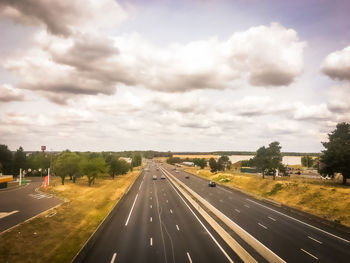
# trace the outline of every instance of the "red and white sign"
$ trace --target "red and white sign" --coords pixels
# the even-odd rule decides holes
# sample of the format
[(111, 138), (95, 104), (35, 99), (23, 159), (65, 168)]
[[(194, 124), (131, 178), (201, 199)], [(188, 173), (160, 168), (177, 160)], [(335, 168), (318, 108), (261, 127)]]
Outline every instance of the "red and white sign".
[(42, 184), (42, 188), (46, 189), (48, 185), (48, 176), (46, 176), (45, 175), (44, 180)]
[(44, 151), (46, 150), (46, 146), (41, 146), (41, 150)]

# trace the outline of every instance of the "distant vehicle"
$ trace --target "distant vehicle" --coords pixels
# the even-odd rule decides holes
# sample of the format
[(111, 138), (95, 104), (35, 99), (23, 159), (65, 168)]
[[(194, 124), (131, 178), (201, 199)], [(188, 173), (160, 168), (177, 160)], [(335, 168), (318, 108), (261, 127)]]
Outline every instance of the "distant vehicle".
[(210, 181), (208, 185), (210, 187), (215, 187), (216, 185), (217, 184), (213, 181)]
[(167, 178), (163, 175), (161, 175), (161, 179), (165, 179)]
[(177, 173), (179, 173), (179, 170), (174, 171)]
[(155, 175), (154, 174), (152, 179), (154, 180), (157, 180), (157, 176)]
[(159, 171), (159, 170), (158, 166), (156, 170)]
[(185, 176), (186, 179), (189, 179), (190, 177), (187, 173)]

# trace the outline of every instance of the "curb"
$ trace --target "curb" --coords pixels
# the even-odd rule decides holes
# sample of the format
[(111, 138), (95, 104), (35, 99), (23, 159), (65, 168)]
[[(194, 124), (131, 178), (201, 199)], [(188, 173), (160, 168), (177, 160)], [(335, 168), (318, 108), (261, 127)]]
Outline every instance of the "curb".
[(125, 197), (129, 192), (132, 187), (143, 172), (143, 170), (140, 170), (140, 172), (137, 176), (133, 182), (128, 188), (123, 195), (117, 202), (106, 216), (91, 235), (71, 261), (73, 263), (78, 263), (83, 262), (91, 247), (94, 245), (96, 241), (103, 231), (105, 227), (110, 220), (113, 216), (118, 206)]

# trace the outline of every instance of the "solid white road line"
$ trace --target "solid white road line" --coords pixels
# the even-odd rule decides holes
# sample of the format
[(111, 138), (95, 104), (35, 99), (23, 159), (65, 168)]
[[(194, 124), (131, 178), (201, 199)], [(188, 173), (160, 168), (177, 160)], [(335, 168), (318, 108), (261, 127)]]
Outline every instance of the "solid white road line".
[(135, 204), (138, 197), (138, 194), (137, 194), (134, 201), (129, 214), (127, 220), (125, 224), (125, 226), (127, 226), (132, 212)]
[(308, 236), (308, 238), (320, 244), (322, 244), (322, 242), (312, 237)]
[(189, 252), (187, 252), (187, 256), (190, 263), (192, 263), (192, 260), (190, 256)]
[(116, 257), (116, 253), (114, 253), (110, 262), (110, 263), (114, 263)]
[(269, 229), (267, 227), (260, 223), (257, 224), (259, 225), (265, 229)]
[(5, 217), (16, 213), (20, 211), (17, 210), (15, 210), (11, 212), (0, 212), (0, 219)]
[(194, 212), (182, 197), (171, 183), (168, 181), (171, 186), (178, 195), (180, 198), (185, 204), (194, 216), (199, 222), (209, 235), (212, 239), (214, 242), (219, 248), (223, 253), (229, 261), (229, 262), (233, 263), (233, 261), (226, 252), (220, 245), (216, 239), (214, 237), (209, 231), (206, 227)]
[(333, 234), (319, 228), (309, 224), (297, 219), (280, 212), (271, 208), (254, 201), (249, 199), (246, 199), (249, 201), (265, 208), (275, 212), (288, 218), (293, 220), (310, 227), (324, 233), (329, 235), (335, 238), (337, 238), (345, 242), (350, 243), (350, 241)]
[(277, 221), (277, 220), (269, 216), (267, 217), (273, 221)]
[(173, 212), (171, 208), (170, 211), (171, 215)]
[(139, 187), (139, 191), (140, 190), (143, 183), (143, 181), (142, 181)]
[(180, 230), (178, 225), (176, 223), (176, 227), (178, 231)]
[(236, 209), (233, 209), (238, 213), (240, 213), (240, 210)]
[(312, 254), (307, 251), (303, 249), (300, 250), (302, 251), (315, 259), (318, 260), (318, 258)]
[(150, 246), (153, 246), (153, 240), (151, 236), (150, 241)]

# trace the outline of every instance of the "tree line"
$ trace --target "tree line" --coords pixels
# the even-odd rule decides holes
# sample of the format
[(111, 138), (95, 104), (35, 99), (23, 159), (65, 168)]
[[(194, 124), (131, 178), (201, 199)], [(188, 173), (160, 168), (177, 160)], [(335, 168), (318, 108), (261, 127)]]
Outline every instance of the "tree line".
[(27, 176), (45, 176), (48, 174), (48, 170), (51, 166), (51, 174), (57, 175), (61, 178), (61, 182), (63, 185), (67, 177), (75, 183), (77, 179), (85, 176), (87, 177), (89, 186), (94, 183), (96, 178), (101, 174), (109, 174), (113, 179), (117, 175), (122, 175), (142, 164), (142, 157), (140, 153), (136, 153), (129, 155), (132, 162), (128, 163), (119, 153), (110, 153), (104, 152), (100, 153), (90, 152), (85, 153), (77, 152), (71, 152), (68, 150), (62, 152), (57, 155), (51, 153), (39, 152), (30, 153), (28, 157), (21, 146), (14, 154), (9, 150), (7, 146), (2, 144), (0, 147), (0, 172), (7, 174), (18, 175), (21, 167), (26, 175)]
[(168, 163), (173, 165), (177, 163), (188, 162), (193, 162), (194, 164), (194, 165), (198, 166), (202, 169), (204, 169), (207, 165), (207, 160), (204, 158), (184, 158), (174, 157), (170, 157), (165, 161)]

